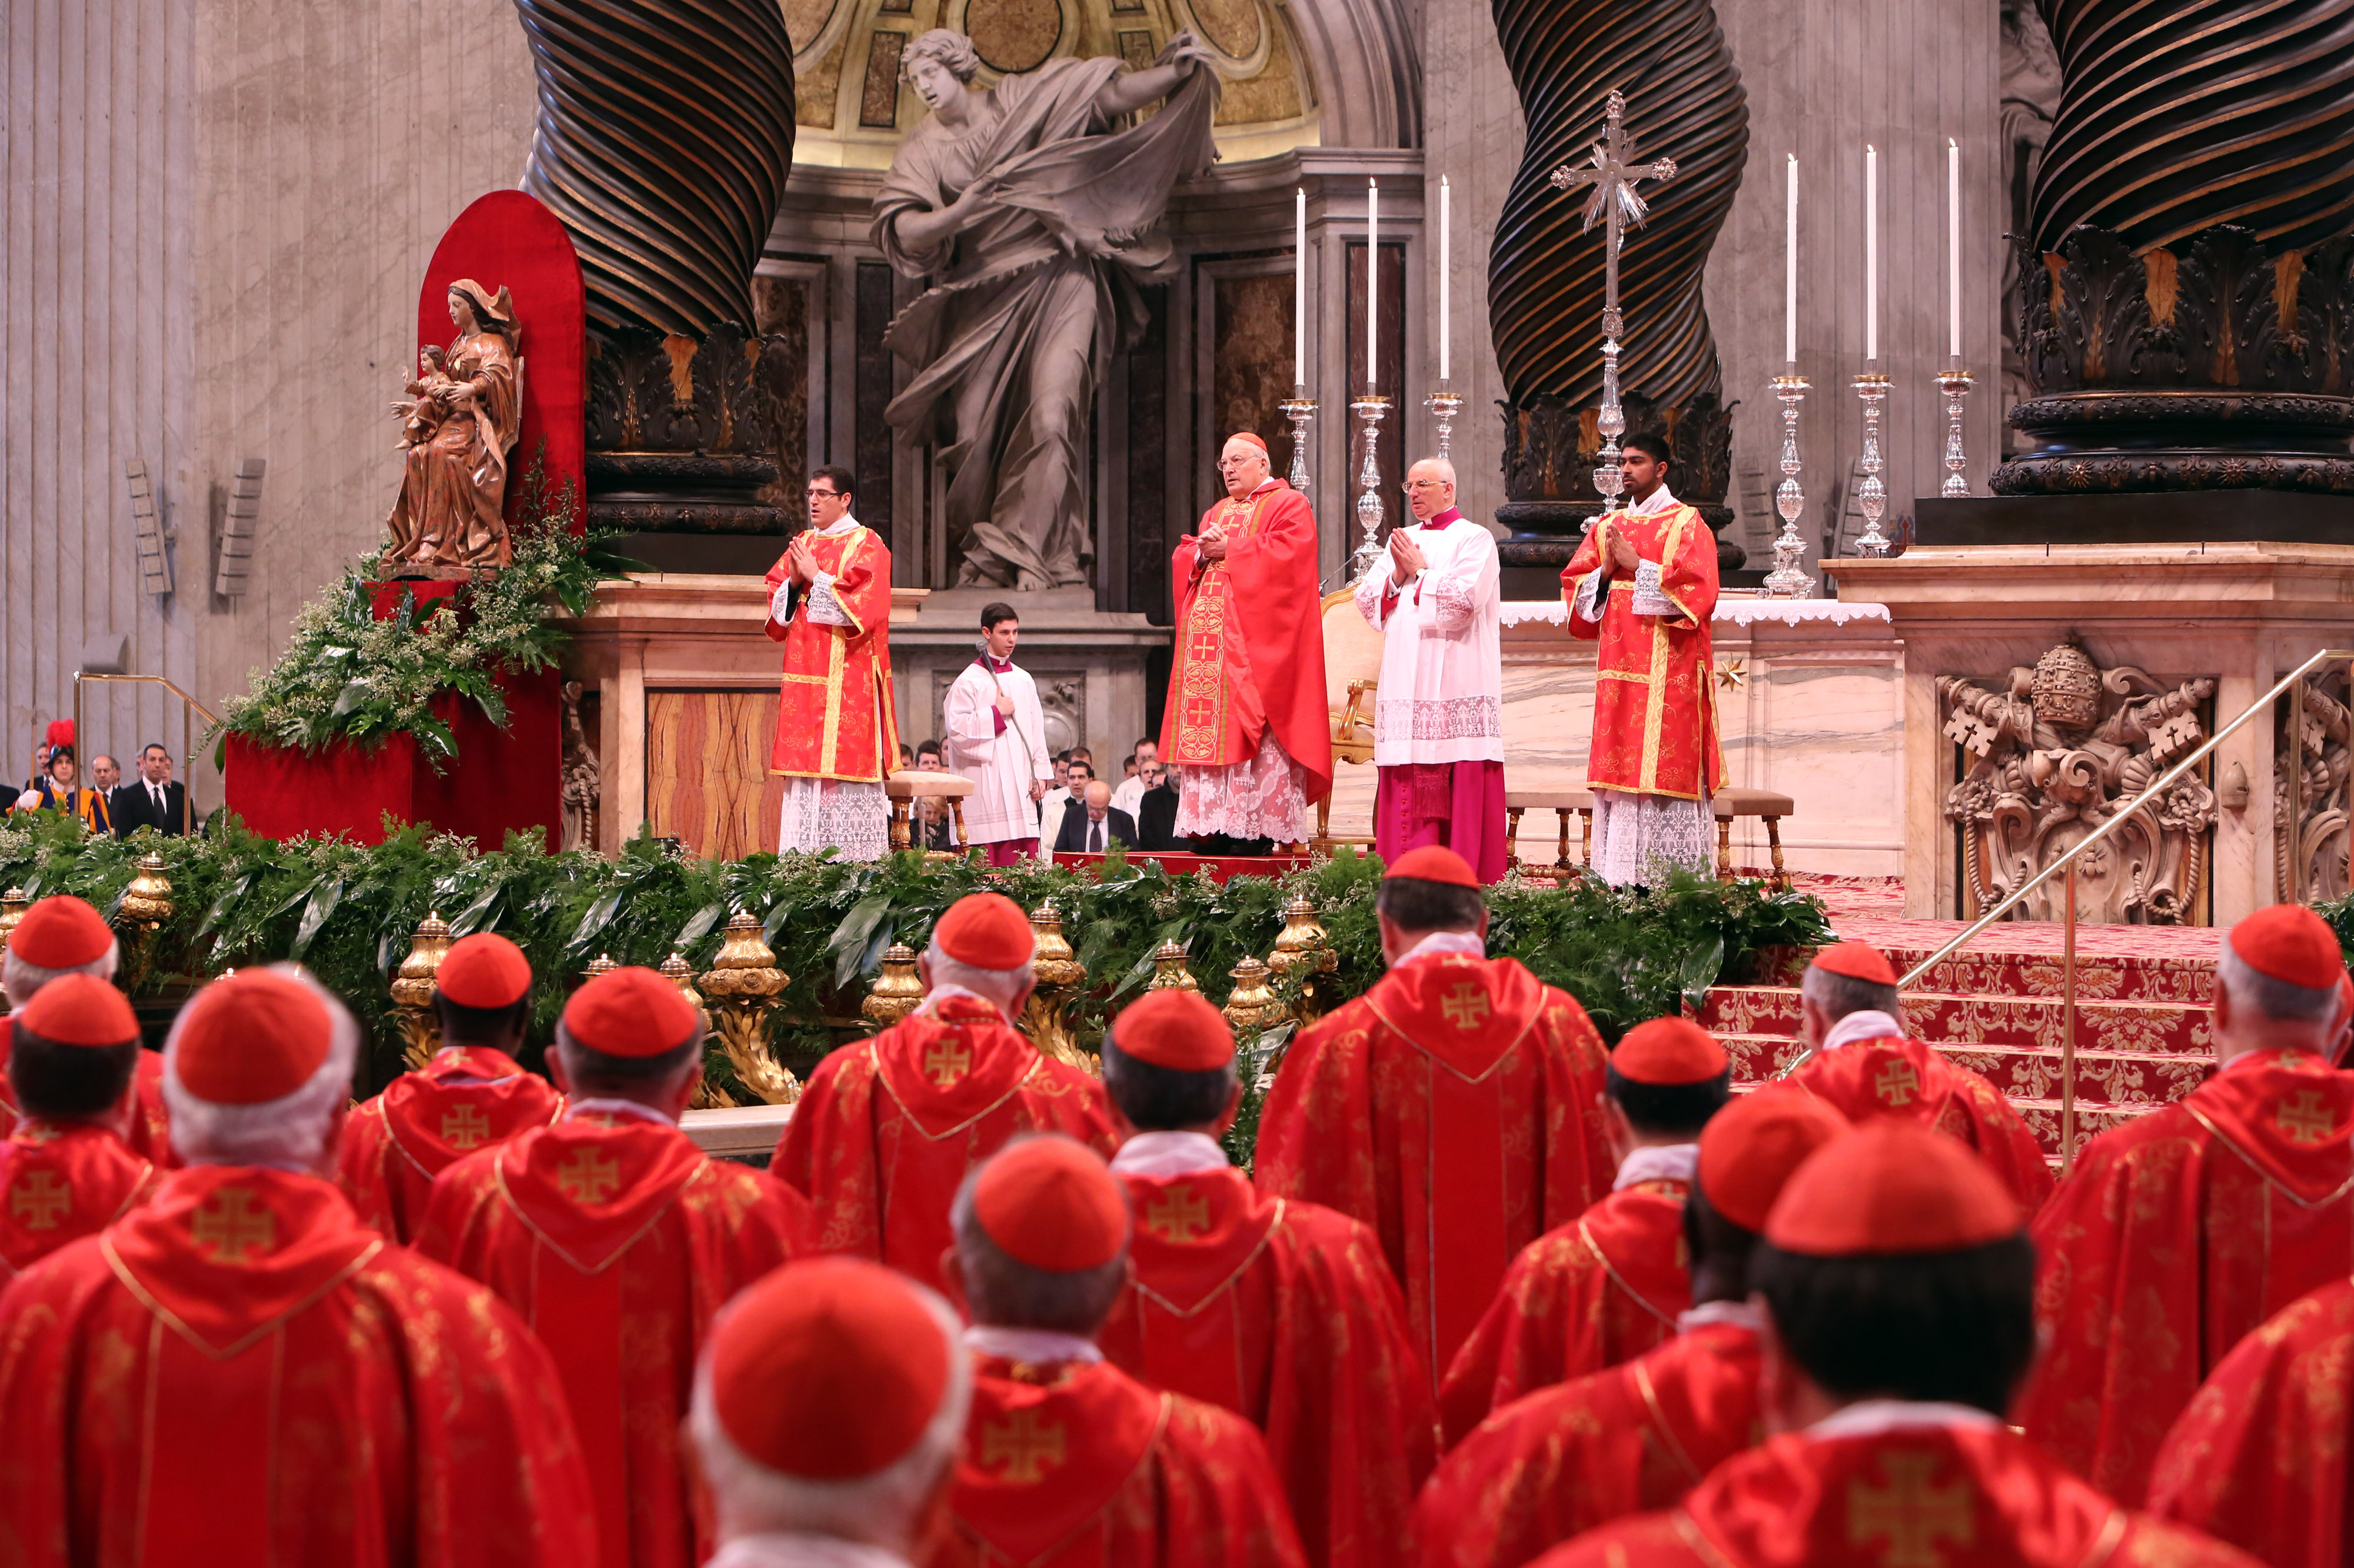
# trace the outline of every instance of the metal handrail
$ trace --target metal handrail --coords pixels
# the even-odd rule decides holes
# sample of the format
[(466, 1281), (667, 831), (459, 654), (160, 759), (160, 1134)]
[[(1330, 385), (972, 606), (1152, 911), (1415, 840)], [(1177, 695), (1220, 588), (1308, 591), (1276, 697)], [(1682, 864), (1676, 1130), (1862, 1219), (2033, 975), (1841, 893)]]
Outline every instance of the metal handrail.
[[(2298, 817), (2303, 676), (2334, 661), (2354, 661), (2354, 650), (2324, 649), (2306, 659), (2242, 712), (2117, 809), (2106, 820), (2037, 874), (2017, 887), (1959, 934), (1898, 979), (1899, 991), (1909, 987), (2021, 903), (2031, 893), (2064, 871), (2066, 881), (2063, 923), (2063, 1000), (2062, 1084), (2062, 1155), (2063, 1174), (2073, 1165), (2075, 879), (2077, 860), (2133, 817), (2148, 811), (2172, 785), (2207, 758), (2260, 711), (2267, 713), (2284, 694), (2291, 694), (2289, 822), (2292, 892), (2303, 902), (2304, 871), (2300, 852), (2301, 822)], [(1785, 1078), (1817, 1054), (1818, 1047), (1809, 1045), (1775, 1075)], [(2349, 881), (2354, 881), (2354, 834), (2349, 834)]]
[[(85, 736), (82, 686), (87, 682), (158, 684), (183, 702), (183, 766), (193, 771), (193, 714), (202, 714), (210, 725), (218, 725), (219, 718), (170, 679), (157, 675), (102, 673), (75, 672), (75, 731), (78, 742)], [(191, 780), (183, 779), (183, 831), (194, 832), (192, 781)]]

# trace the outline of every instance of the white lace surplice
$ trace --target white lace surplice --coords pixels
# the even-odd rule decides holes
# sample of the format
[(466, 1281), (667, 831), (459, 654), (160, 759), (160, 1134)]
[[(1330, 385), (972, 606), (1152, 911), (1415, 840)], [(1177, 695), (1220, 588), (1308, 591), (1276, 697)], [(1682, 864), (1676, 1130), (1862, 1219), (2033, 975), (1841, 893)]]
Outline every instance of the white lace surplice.
[(1499, 559), (1496, 543), (1485, 529), (1451, 511), (1443, 526), (1416, 525), (1410, 532), (1426, 555), (1426, 570), (1399, 588), (1387, 558), (1354, 587), (1354, 602), (1368, 622), (1384, 634), (1375, 710), (1375, 762), (1378, 767), (1502, 760)]
[(1172, 832), (1179, 836), (1222, 833), (1239, 839), (1268, 838), (1282, 842), (1305, 840), (1307, 810), (1303, 771), (1287, 757), (1271, 726), (1264, 733), (1256, 754), (1246, 760), (1225, 767), (1173, 767), (1179, 778), (1179, 800)]
[(1662, 881), (1666, 869), (1680, 868), (1707, 874), (1714, 853), (1714, 816), (1708, 801), (1596, 789), (1592, 870), (1612, 886)]
[(784, 790), (780, 817), (779, 853), (837, 850), (842, 860), (878, 861), (889, 851), (889, 805), (881, 783), (861, 782), (790, 776), (782, 780)]

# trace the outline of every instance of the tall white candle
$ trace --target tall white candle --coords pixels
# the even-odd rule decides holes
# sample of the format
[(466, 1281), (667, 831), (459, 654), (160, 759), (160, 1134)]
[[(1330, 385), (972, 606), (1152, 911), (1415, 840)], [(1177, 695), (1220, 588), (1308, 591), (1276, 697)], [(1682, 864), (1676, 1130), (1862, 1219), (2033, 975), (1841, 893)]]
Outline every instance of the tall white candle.
[(1797, 164), (1794, 153), (1787, 156), (1786, 265), (1786, 360), (1795, 367), (1797, 360)]
[(1367, 372), (1366, 387), (1369, 393), (1375, 388), (1377, 381), (1377, 359), (1376, 342), (1378, 315), (1377, 305), (1379, 253), (1378, 247), (1378, 192), (1376, 181), (1368, 179), (1367, 278), (1367, 319), (1366, 340)]
[(1307, 297), (1305, 249), (1307, 234), (1307, 206), (1304, 186), (1296, 190), (1295, 250), (1295, 387), (1305, 387), (1306, 301)]
[(1442, 175), (1439, 196), (1440, 237), (1438, 263), (1439, 318), (1438, 375), (1442, 384), (1449, 381), (1450, 270), (1451, 189), (1447, 177)]
[(1877, 256), (1876, 235), (1877, 201), (1876, 189), (1876, 150), (1867, 144), (1865, 203), (1866, 337), (1866, 361), (1877, 361)]
[(1948, 175), (1949, 356), (1954, 364), (1959, 365), (1961, 354), (1961, 282), (1960, 192), (1957, 141), (1949, 137)]

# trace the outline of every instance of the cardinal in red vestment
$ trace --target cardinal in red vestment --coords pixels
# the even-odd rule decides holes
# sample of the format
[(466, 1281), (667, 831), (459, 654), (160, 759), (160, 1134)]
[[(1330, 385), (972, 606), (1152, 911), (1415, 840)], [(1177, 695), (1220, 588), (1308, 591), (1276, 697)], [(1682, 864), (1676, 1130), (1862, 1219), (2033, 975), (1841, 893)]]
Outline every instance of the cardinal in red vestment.
[[(0, 986), (13, 1009), (21, 1011), (47, 982), (67, 973), (89, 973), (111, 980), (119, 962), (119, 945), (105, 919), (85, 901), (68, 895), (54, 895), (33, 903), (20, 918), (0, 955)], [(160, 1168), (174, 1168), (180, 1162), (171, 1150), (162, 1090), (163, 1062), (160, 1054), (143, 1051), (133, 1067), (134, 1098), (122, 1137), (133, 1151)], [(11, 1018), (0, 1015), (0, 1137), (5, 1137), (23, 1115), (8, 1092), (4, 1068), (10, 1054)]]
[(403, 1242), (412, 1240), (422, 1223), (433, 1179), (464, 1156), (554, 1121), (564, 1101), (546, 1081), (522, 1069), (513, 1055), (522, 1046), (530, 1017), (532, 974), (527, 960), (513, 941), (493, 933), (474, 933), (451, 945), (435, 977), (434, 1006), (443, 1044), (423, 1069), (405, 1074), (360, 1107), (345, 1126), (339, 1152), (339, 1182), (363, 1222)]
[(690, 1422), (700, 1471), (708, 1487), (718, 1545), (706, 1568), (906, 1568), (944, 1519), (948, 1488), (971, 1396), (972, 1372), (954, 1312), (935, 1294), (877, 1265), (851, 1258), (820, 1258), (788, 1264), (745, 1289), (716, 1318), (698, 1370)]
[(765, 577), (770, 598), (765, 635), (783, 645), (783, 670), (769, 771), (784, 779), (779, 850), (816, 853), (833, 848), (847, 860), (876, 860), (888, 852), (889, 809), (882, 783), (897, 765), (898, 748), (888, 643), (892, 556), (883, 538), (852, 515), (853, 481), (849, 470), (828, 465), (812, 471), (807, 495), (811, 526), (795, 539)]
[(1204, 837), (1209, 853), (1264, 855), (1276, 844), (1306, 840), (1306, 808), (1330, 792), (1331, 714), (1325, 683), (1316, 524), (1306, 497), (1270, 474), (1267, 445), (1257, 435), (1242, 431), (1225, 441), (1219, 465), (1228, 496), (1205, 512), (1196, 535), (1182, 537), (1172, 556), (1176, 639), (1159, 754), (1179, 777), (1175, 833)]
[(1403, 1297), (1370, 1228), (1313, 1203), (1265, 1197), (1229, 1162), (1217, 1139), (1232, 1125), (1241, 1095), (1232, 1031), (1217, 1011), (1194, 991), (1150, 991), (1118, 1014), (1102, 1045), (1105, 1088), (1129, 1136), (1112, 1162), (1136, 1215), (1129, 1282), (1097, 1339), (1109, 1361), (1150, 1385), (1222, 1406), (1246, 1416), (1262, 1432), (1310, 1563), (1317, 1568), (1390, 1568), (1405, 1561), (1407, 1512), (1437, 1455), (1430, 1383), (1407, 1333)]
[(1574, 998), (1544, 985), (1514, 959), (1484, 958), (1487, 913), (1475, 873), (1454, 851), (1429, 845), (1403, 854), (1383, 880), (1375, 904), (1388, 973), (1369, 991), (1301, 1033), (1288, 1049), (1262, 1109), (1254, 1178), (1268, 1196), (1317, 1202), (1372, 1226), (1405, 1290), (1416, 1351), (1433, 1370), (1445, 1369), (1494, 1298), (1512, 1256), (1540, 1235), (1576, 1217), (1607, 1190), (1613, 1161), (1601, 1107), (1606, 1055), (1593, 1025)]
[(2337, 1568), (2347, 1561), (2349, 1490), (2354, 1490), (2349, 1462), (2349, 1412), (2354, 1412), (2354, 1280), (2339, 1279), (2303, 1297), (2240, 1340), (2215, 1368), (2160, 1445), (2147, 1502), (2152, 1514), (2201, 1530), (2278, 1568)]
[(1974, 1149), (2031, 1215), (2051, 1193), (2054, 1181), (2040, 1144), (2006, 1097), (1978, 1073), (1948, 1061), (1931, 1045), (1905, 1037), (1898, 1014), (1897, 975), (1882, 952), (1861, 942), (1845, 941), (1819, 951), (1803, 978), (1801, 991), (1802, 1033), (1812, 1053), (1787, 1080), (1827, 1102), (1852, 1121), (1887, 1115), (1906, 1118), (1954, 1137)]
[(2329, 1066), (2323, 1054), (2335, 1041), (2341, 950), (2327, 924), (2301, 906), (2274, 906), (2232, 927), (2217, 962), (2211, 1029), (2217, 1074), (2187, 1097), (2098, 1136), (2080, 1151), (2073, 1172), (2036, 1217), (2035, 1238), (2042, 1261), (2038, 1308), (2052, 1341), (2023, 1396), (2018, 1416), (2031, 1437), (2100, 1488), (2137, 1504), (2144, 1498), (2160, 1440), (2207, 1376), (2247, 1333), (2309, 1291), (2354, 1273), (2354, 1076)]
[(942, 916), (918, 964), (928, 995), (918, 1012), (872, 1038), (832, 1052), (814, 1071), (776, 1149), (769, 1173), (808, 1198), (820, 1218), (815, 1242), (822, 1250), (866, 1255), (938, 1287), (942, 1256), (953, 1242), (949, 1207), (968, 1171), (1023, 1132), (1058, 1130), (1108, 1154), (1118, 1147), (1100, 1085), (1087, 1074), (1041, 1055), (1014, 1027), (1033, 988), (1034, 928), (1019, 906), (1001, 894), (966, 895)]
[(1129, 1272), (1129, 1209), (1126, 1193), (1097, 1154), (1067, 1138), (1048, 1135), (1019, 1139), (983, 1165), (957, 1195), (950, 1285), (966, 1306), (975, 1379), (964, 1442), (949, 1499), (949, 1528), (921, 1561), (932, 1568), (1305, 1568), (1282, 1489), (1259, 1433), (1244, 1417), (1215, 1405), (1150, 1388), (1106, 1361), (1094, 1338), (1124, 1288)]
[(1585, 1531), (1624, 1516), (1672, 1506), (1718, 1464), (1762, 1440), (1758, 1391), (1761, 1316), (1750, 1301), (1749, 1265), (1772, 1204), (1799, 1163), (1848, 1128), (1845, 1119), (1819, 1101), (1785, 1086), (1771, 1086), (1744, 1097), (1711, 1119), (1698, 1139), (1697, 1179), (1681, 1217), (1691, 1245), (1691, 1308), (1679, 1317), (1676, 1337), (1633, 1361), (1504, 1404), (1449, 1452), (1417, 1504), (1414, 1525), (1424, 1568), (1516, 1568)]
[(0, 1560), (16, 1568), (100, 1563), (160, 1568), (567, 1568), (595, 1560), (588, 1480), (549, 1355), (515, 1316), (486, 1291), (359, 1224), (329, 1177), (361, 1034), (347, 1012), (292, 966), (244, 970), (205, 987), (175, 1020), (164, 1058), (174, 1135), (188, 1162), (143, 1206), (33, 1266), (0, 1294), (0, 1430), (9, 1435), (0, 1474)]
[(2079, 1568), (2087, 1563), (2247, 1568), (2254, 1561), (2211, 1538), (2120, 1507), (2005, 1425), (2004, 1413), (2035, 1351), (2034, 1255), (2016, 1199), (1984, 1164), (1957, 1143), (1907, 1120), (1879, 1117), (1815, 1152), (1783, 1188), (1749, 1271), (1766, 1314), (1758, 1389), (1766, 1428), (1779, 1435), (1720, 1464), (1673, 1509), (1608, 1523), (1536, 1560), (1546, 1568), (1887, 1568), (1891, 1564), (1965, 1568)]
[(133, 1069), (141, 1052), (139, 1025), (127, 1001), (111, 982), (94, 974), (68, 974), (48, 983), (14, 1020), (5, 1078), (24, 1118), (0, 1146), (0, 1281), (69, 1243), (105, 1227), (150, 1195), (159, 1178), (154, 1164), (130, 1150), (122, 1135), (134, 1111)]
[(1638, 1025), (1612, 1050), (1606, 1074), (1605, 1123), (1618, 1168), (1612, 1192), (1579, 1216), (1532, 1242), (1513, 1260), (1494, 1302), (1455, 1355), (1440, 1387), (1440, 1407), (1449, 1444), (1458, 1441), (1492, 1411), (1541, 1387), (1580, 1378), (1632, 1358), (1666, 1340), (1690, 1302), (1684, 1215), (1702, 1128), (1730, 1097), (1730, 1059), (1710, 1033), (1682, 1018), (1660, 1018)]
[(696, 1519), (678, 1447), (697, 1354), (715, 1311), (737, 1291), (783, 1262), (801, 1245), (810, 1221), (802, 1201), (747, 1168), (711, 1160), (676, 1125), (701, 1079), (703, 1018), (670, 981), (649, 969), (622, 967), (591, 980), (572, 995), (560, 1020), (549, 1063), (569, 1101), (564, 1118), (458, 1160), (437, 1178), (417, 1249), (485, 1284), (514, 1307), (553, 1352), (595, 1492), (594, 1520), (608, 1568), (689, 1568), (708, 1554), (707, 1525)]

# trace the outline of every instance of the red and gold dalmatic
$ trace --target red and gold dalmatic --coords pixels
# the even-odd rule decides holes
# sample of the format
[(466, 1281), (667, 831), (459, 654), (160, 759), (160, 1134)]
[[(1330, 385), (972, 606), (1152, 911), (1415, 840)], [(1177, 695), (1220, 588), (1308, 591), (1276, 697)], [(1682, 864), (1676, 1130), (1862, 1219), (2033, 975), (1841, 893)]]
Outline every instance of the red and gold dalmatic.
[(1371, 1229), (1315, 1204), (1264, 1198), (1238, 1171), (1218, 1170), (1163, 1177), (1123, 1174), (1136, 1219), (1129, 1285), (1097, 1340), (1109, 1360), (1149, 1385), (1225, 1407), (1260, 1429), (1311, 1568), (1389, 1568), (1408, 1561), (1407, 1519), (1414, 1497), (1437, 1458), (1429, 1381), (1407, 1335), (1403, 1298)]
[[(1649, 515), (1608, 514), (1591, 529), (1561, 577), (1572, 635), (1599, 642), (1587, 788), (1696, 800), (1722, 786), (1723, 768), (1713, 698), (1711, 619), (1719, 593), (1715, 537), (1693, 506), (1678, 503)], [(1637, 614), (1635, 577), (1622, 572), (1612, 576), (1598, 621), (1575, 613), (1578, 584), (1602, 564), (1606, 535), (1613, 530), (1628, 539), (1641, 557), (1659, 568), (1659, 589), (1675, 614)]]
[(2349, 1560), (2349, 1438), (2354, 1438), (2354, 1281), (2339, 1280), (2305, 1297), (2243, 1339), (2215, 1369), (2164, 1440), (2153, 1473), (2147, 1507), (2154, 1515), (2203, 1531), (2278, 1568), (2338, 1568)]
[(549, 1354), (495, 1297), (360, 1225), (331, 1182), (272, 1170), (206, 1165), (174, 1174), (151, 1202), (34, 1266), (0, 1295), (0, 1560), (14, 1568), (573, 1568), (596, 1560), (588, 1483)]
[(1307, 500), (1280, 479), (1269, 479), (1246, 500), (1224, 499), (1204, 513), (1201, 527), (1217, 523), (1228, 544), (1222, 562), (1202, 560), (1195, 535), (1182, 539), (1172, 560), (1176, 605), (1175, 656), (1159, 747), (1162, 761), (1184, 768), (1226, 768), (1249, 760), (1269, 730), (1305, 775), (1304, 798), (1311, 804), (1328, 793), (1331, 780), (1331, 721), (1325, 684), (1315, 522)]
[(472, 1047), (443, 1049), (421, 1070), (405, 1074), (347, 1118), (338, 1148), (338, 1181), (363, 1223), (405, 1243), (413, 1239), (424, 1217), (433, 1179), (446, 1168), (476, 1150), (504, 1142), (533, 1127), (546, 1125), (561, 1113), (564, 1100), (550, 1085), (497, 1051)]
[(814, 1243), (821, 1251), (854, 1254), (884, 1263), (938, 1289), (940, 1257), (953, 1241), (949, 1207), (967, 1172), (1019, 1135), (1034, 1131), (1065, 1132), (1108, 1159), (1119, 1144), (1099, 1083), (1083, 1072), (1043, 1056), (985, 1001), (960, 994), (824, 1058), (811, 1075), (775, 1150), (769, 1173), (807, 1199), (819, 1217)]
[(1917, 1121), (1969, 1145), (2011, 1192), (2031, 1218), (2053, 1191), (2054, 1180), (2039, 1142), (2008, 1098), (1979, 1074), (1949, 1060), (1929, 1044), (1900, 1036), (1857, 1041), (1817, 1053), (1789, 1080), (1859, 1125), (1876, 1116), (1894, 1116)]
[(950, 1522), (917, 1560), (922, 1568), (1306, 1568), (1260, 1434), (1241, 1417), (1215, 1406), (1150, 1389), (1109, 1363), (1028, 1364), (978, 1357), (970, 1413), (949, 1499)]
[(2039, 1260), (2038, 1318), (2052, 1337), (2014, 1410), (2014, 1417), (2042, 1447), (2112, 1496), (2138, 1504), (2146, 1493), (2160, 1441), (2205, 1379), (2244, 1336), (2306, 1293), (2354, 1273), (2354, 1078), (2307, 1053), (2272, 1048), (2238, 1058), (2187, 1097), (2097, 1137), (2080, 1152), (2075, 1171), (2038, 1213), (2031, 1232)]
[(1422, 1568), (1517, 1568), (1590, 1529), (1628, 1516), (1673, 1506), (1721, 1462), (1763, 1440), (1758, 1400), (1759, 1336), (1744, 1323), (1722, 1321), (1701, 1325), (1624, 1365), (1529, 1395), (1500, 1408), (1450, 1451), (1416, 1504), (1414, 1524)]
[(112, 1130), (88, 1124), (22, 1121), (0, 1146), (0, 1283), (72, 1241), (103, 1229), (152, 1193), (162, 1176), (153, 1162), (133, 1151)]
[(1265, 1192), (1321, 1203), (1372, 1226), (1404, 1287), (1416, 1351), (1429, 1368), (1446, 1368), (1492, 1301), (1513, 1255), (1541, 1234), (1575, 1218), (1608, 1189), (1614, 1169), (1598, 1107), (1606, 1057), (1599, 1037), (1575, 999), (1544, 985), (1515, 960), (1449, 953), (1414, 959), (1297, 1037), (1263, 1106), (1254, 1176)]
[(1787, 1435), (1721, 1464), (1672, 1510), (1642, 1515), (1591, 1531), (1536, 1560), (1547, 1568), (2259, 1568), (2254, 1560), (2202, 1534), (2122, 1508), (1990, 1417), (1983, 1425), (1910, 1425), (1859, 1436)]
[[(782, 681), (769, 772), (783, 776), (878, 783), (896, 766), (898, 749), (888, 644), (892, 556), (879, 535), (859, 524), (832, 533), (806, 532), (819, 570), (831, 575), (832, 599), (853, 625), (840, 626), (811, 620), (810, 593), (797, 594), (789, 625), (771, 617), (764, 626), (767, 636), (784, 644)], [(765, 577), (771, 597), (791, 574), (782, 556)]]
[(810, 1221), (801, 1199), (744, 1167), (710, 1160), (680, 1129), (663, 1122), (578, 1114), (457, 1162), (438, 1180), (416, 1249), (482, 1282), (515, 1308), (551, 1352), (594, 1490), (593, 1518), (604, 1562), (639, 1568), (692, 1568), (714, 1549), (705, 1523), (695, 1519), (679, 1450), (681, 1423), (689, 1407), (695, 1359), (713, 1316), (733, 1294), (799, 1251)]
[(1690, 1182), (1660, 1178), (1611, 1192), (1575, 1219), (1543, 1235), (1516, 1255), (1485, 1316), (1458, 1351), (1442, 1381), (1439, 1404), (1448, 1444), (1458, 1442), (1491, 1412), (1543, 1387), (1587, 1376), (1640, 1354), (1674, 1335), (1677, 1318), (1690, 1304), (1689, 1260), (1682, 1229)]

